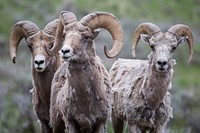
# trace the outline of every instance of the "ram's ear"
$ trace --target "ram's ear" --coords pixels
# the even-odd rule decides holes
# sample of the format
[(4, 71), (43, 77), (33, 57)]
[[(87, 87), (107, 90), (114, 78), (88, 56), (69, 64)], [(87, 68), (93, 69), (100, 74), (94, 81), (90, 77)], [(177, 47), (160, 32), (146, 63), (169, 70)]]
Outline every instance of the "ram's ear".
[(140, 34), (141, 39), (145, 44), (149, 44), (149, 42), (150, 36), (146, 34)]
[(94, 38), (96, 38), (101, 30), (100, 27), (99, 29), (95, 29), (93, 32)]
[(182, 36), (177, 39), (177, 43), (178, 45), (183, 43), (187, 41), (186, 40), (189, 38), (186, 36)]

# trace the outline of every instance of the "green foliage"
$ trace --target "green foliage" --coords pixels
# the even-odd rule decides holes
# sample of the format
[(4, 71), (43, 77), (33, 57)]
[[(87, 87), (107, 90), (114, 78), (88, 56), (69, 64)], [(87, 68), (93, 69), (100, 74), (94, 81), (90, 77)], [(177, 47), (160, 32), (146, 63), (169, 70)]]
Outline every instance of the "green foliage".
[(113, 133), (114, 131), (113, 130), (112, 123), (109, 122), (107, 128), (107, 132), (109, 133)]
[(8, 36), (11, 28), (16, 22), (23, 20), (28, 20), (33, 22), (37, 24), (38, 25), (42, 24), (43, 25), (47, 23), (45, 22), (50, 20), (45, 20), (45, 19), (49, 19), (48, 17), (54, 12), (58, 5), (62, 0), (47, 0), (49, 1), (43, 0), (39, 0), (35, 1), (31, 0), (1, 0), (0, 3), (0, 10), (1, 8), (0, 17), (1, 15), (0, 24), (0, 34), (3, 35)]
[(136, 0), (127, 0), (125, 1), (117, 0), (75, 0), (75, 2), (78, 8), (82, 11), (89, 11), (87, 12), (96, 11), (105, 11), (113, 13), (118, 17), (121, 18), (130, 18), (134, 20), (148, 20), (160, 22), (160, 21), (164, 22), (185, 23), (191, 26), (192, 25), (199, 25), (200, 21), (200, 18), (198, 14), (200, 13), (200, 9), (199, 7), (200, 1), (194, 0), (140, 0), (142, 1)]
[[(32, 121), (34, 130), (38, 133), (39, 125), (36, 121), (36, 117), (33, 113), (31, 100), (22, 106), (27, 107), (30, 114), (25, 115), (22, 113), (23, 109), (18, 104), (23, 102), (23, 100), (16, 104), (15, 95), (26, 96), (31, 99), (31, 95), (27, 92), (32, 86), (30, 87), (31, 82), (30, 67), (30, 54), (22, 51), (27, 51), (29, 52), (24, 44), (20, 45), (18, 53), (20, 53), (17, 58), (17, 65), (11, 65), (8, 53), (8, 48), (9, 34), (12, 26), (17, 22), (23, 20), (28, 20), (36, 23), (41, 29), (48, 22), (53, 19), (58, 17), (59, 11), (63, 9), (68, 10), (73, 9), (79, 19), (90, 12), (99, 11), (111, 12), (122, 22), (125, 35), (126, 43), (124, 46), (126, 49), (125, 53), (132, 48), (128, 48), (132, 43), (132, 33), (136, 25), (140, 22), (148, 21), (158, 23), (164, 27), (178, 23), (183, 23), (188, 25), (194, 32), (195, 40), (195, 44), (198, 44), (197, 38), (199, 37), (200, 23), (200, 7), (199, 9), (200, 1), (198, 0), (124, 0), (126, 1), (118, 0), (71, 0), (67, 1), (63, 0), (39, 0), (35, 1), (31, 0), (0, 0), (0, 17), (1, 15), (0, 24), (0, 54), (4, 53), (6, 55), (0, 57), (0, 116), (0, 132), (5, 133), (12, 132), (29, 133), (33, 132), (29, 129), (23, 129), (23, 127), (28, 122)], [(199, 75), (200, 71), (200, 62), (199, 58), (200, 54), (200, 47), (196, 45), (195, 50), (194, 60), (191, 65), (187, 65), (188, 54), (186, 45), (182, 48), (178, 48), (175, 54), (178, 63), (175, 67), (175, 71), (173, 81), (172, 100), (172, 104), (174, 108), (174, 117), (169, 124), (169, 133), (199, 133), (198, 126), (200, 119), (200, 99), (199, 97), (200, 93), (199, 89), (200, 85)], [(113, 133), (112, 123), (108, 123), (108, 133)], [(122, 58), (132, 58), (131, 53), (128, 57), (127, 55), (121, 55)], [(105, 66), (109, 67), (112, 65), (104, 63)], [(147, 50), (144, 50), (137, 54), (143, 53)], [(101, 39), (105, 41), (105, 35)], [(141, 47), (144, 49), (145, 45)]]
[(174, 79), (175, 84), (176, 84), (182, 88), (196, 89), (200, 88), (199, 80), (198, 76), (199, 78), (200, 68), (199, 70), (199, 65), (190, 65), (192, 64), (185, 65), (181, 64), (177, 64), (177, 66), (175, 66), (175, 70)]

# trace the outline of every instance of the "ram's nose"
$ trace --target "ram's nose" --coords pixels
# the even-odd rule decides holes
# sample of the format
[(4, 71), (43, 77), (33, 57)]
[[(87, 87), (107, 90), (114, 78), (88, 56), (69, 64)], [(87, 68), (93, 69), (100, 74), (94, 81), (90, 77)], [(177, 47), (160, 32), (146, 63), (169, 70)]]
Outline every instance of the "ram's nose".
[(73, 49), (71, 47), (67, 46), (63, 46), (60, 52), (62, 57), (64, 58), (68, 58), (72, 56), (73, 54)]
[(62, 55), (68, 55), (66, 54), (70, 53), (71, 50), (69, 49), (63, 49), (60, 51), (64, 54)]
[(163, 66), (167, 64), (167, 61), (165, 60), (158, 60), (157, 63), (158, 65)]
[(42, 55), (36, 55), (34, 59), (34, 67), (36, 70), (36, 71), (40, 72), (44, 70), (45, 68), (45, 57)]
[(168, 67), (167, 61), (168, 62), (166, 58), (159, 58), (156, 63), (157, 70), (160, 71), (166, 71)]

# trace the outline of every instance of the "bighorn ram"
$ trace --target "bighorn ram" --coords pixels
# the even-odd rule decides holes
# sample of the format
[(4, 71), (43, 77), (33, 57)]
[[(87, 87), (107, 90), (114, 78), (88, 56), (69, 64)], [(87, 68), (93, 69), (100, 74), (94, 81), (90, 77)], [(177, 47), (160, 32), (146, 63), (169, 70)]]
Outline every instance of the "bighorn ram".
[(61, 12), (57, 30), (56, 34), (56, 38), (54, 47), (48, 52), (52, 53), (57, 52), (61, 47), (61, 55), (65, 61), (60, 67), (55, 74), (54, 78), (52, 82), (51, 99), (50, 115), (51, 119), (51, 124), (54, 133), (63, 133), (65, 126), (69, 133), (102, 133), (106, 132), (106, 125), (110, 110), (111, 86), (109, 76), (107, 71), (100, 59), (97, 55), (95, 49), (94, 40), (100, 31), (96, 28), (104, 28), (109, 31), (112, 36), (113, 40), (113, 47), (109, 52), (105, 46), (104, 50), (107, 57), (111, 58), (117, 56), (121, 49), (123, 44), (123, 32), (119, 22), (114, 16), (108, 13), (102, 12), (98, 12), (92, 13), (86, 16), (79, 21), (78, 22), (75, 15), (70, 12), (64, 11)]
[(49, 119), (50, 97), (51, 83), (55, 72), (60, 65), (60, 58), (58, 54), (56, 54), (52, 57), (48, 55), (47, 50), (52, 48), (55, 36), (55, 32), (57, 27), (58, 19), (55, 20), (47, 24), (43, 30), (40, 30), (37, 25), (29, 21), (21, 21), (15, 24), (12, 29), (11, 31), (10, 38), (10, 55), (13, 62), (14, 63), (15, 63), (18, 46), (22, 38), (25, 38), (29, 48), (32, 54), (32, 70), (33, 92), (33, 100), (34, 109), (41, 123), (41, 125), (42, 133), (49, 133), (53, 132), (49, 124), (50, 118)]
[(135, 56), (135, 50), (137, 45), (140, 38), (141, 37), (144, 42), (148, 43), (152, 50), (149, 56), (149, 60), (142, 60), (120, 59), (114, 63), (110, 71), (110, 75), (114, 97), (114, 104), (112, 116), (112, 120), (115, 133), (123, 133), (123, 121), (127, 121), (128, 123), (130, 133), (146, 133), (147, 129), (152, 133), (163, 133), (166, 124), (170, 117), (173, 117), (171, 104), (170, 93), (167, 91), (172, 87), (171, 82), (173, 74), (173, 67), (176, 61), (171, 58), (175, 50), (179, 45), (181, 43), (187, 40), (189, 47), (190, 51), (190, 55), (189, 62), (192, 58), (194, 44), (192, 32), (188, 26), (181, 24), (175, 25), (168, 29), (167, 33), (162, 33), (159, 27), (151, 23), (141, 23), (137, 28), (134, 34), (133, 53)]

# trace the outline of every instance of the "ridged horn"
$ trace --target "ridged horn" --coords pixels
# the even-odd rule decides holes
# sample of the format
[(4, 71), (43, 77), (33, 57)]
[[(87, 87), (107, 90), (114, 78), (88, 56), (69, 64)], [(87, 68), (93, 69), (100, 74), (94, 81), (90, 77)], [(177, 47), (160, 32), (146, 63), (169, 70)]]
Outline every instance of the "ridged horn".
[(136, 29), (133, 36), (133, 40), (132, 53), (134, 58), (135, 56), (135, 51), (138, 43), (140, 39), (140, 34), (149, 34), (147, 35), (151, 36), (156, 33), (160, 32), (160, 28), (154, 24), (149, 22), (145, 23), (141, 23)]
[(192, 60), (194, 45), (194, 41), (192, 32), (190, 28), (186, 25), (180, 24), (176, 24), (178, 25), (175, 25), (168, 29), (168, 32), (173, 34), (178, 38), (181, 36), (187, 36), (187, 40), (189, 48), (190, 53), (190, 57), (189, 58), (188, 63)]
[(116, 17), (109, 13), (103, 12), (96, 12), (89, 14), (82, 18), (80, 22), (85, 26), (87, 26), (93, 30), (99, 28), (104, 28), (109, 31), (112, 37), (113, 41), (113, 45), (111, 50), (109, 51), (108, 51), (106, 46), (104, 46), (104, 50), (105, 54), (108, 58), (112, 58), (118, 55), (122, 48), (123, 44), (123, 31), (121, 26), (119, 22), (116, 18)]
[(33, 23), (29, 21), (21, 21), (19, 22), (18, 22), (12, 27), (10, 35), (10, 42), (9, 44), (10, 48), (9, 52), (10, 50), (10, 56), (12, 60), (13, 63), (17, 62), (16, 61), (16, 57), (18, 46), (20, 42), (23, 37), (28, 38), (28, 37), (33, 35), (40, 31), (40, 30), (37, 25), (36, 25)]
[(48, 52), (50, 56), (54, 55), (61, 49), (63, 40), (63, 32), (64, 26), (70, 23), (77, 21), (77, 19), (75, 15), (74, 14), (74, 13), (67, 11), (62, 11), (60, 14), (56, 31), (56, 36), (53, 48)]
[(56, 19), (50, 22), (45, 26), (43, 30), (46, 34), (54, 36), (56, 35), (56, 31), (58, 23), (58, 19)]

